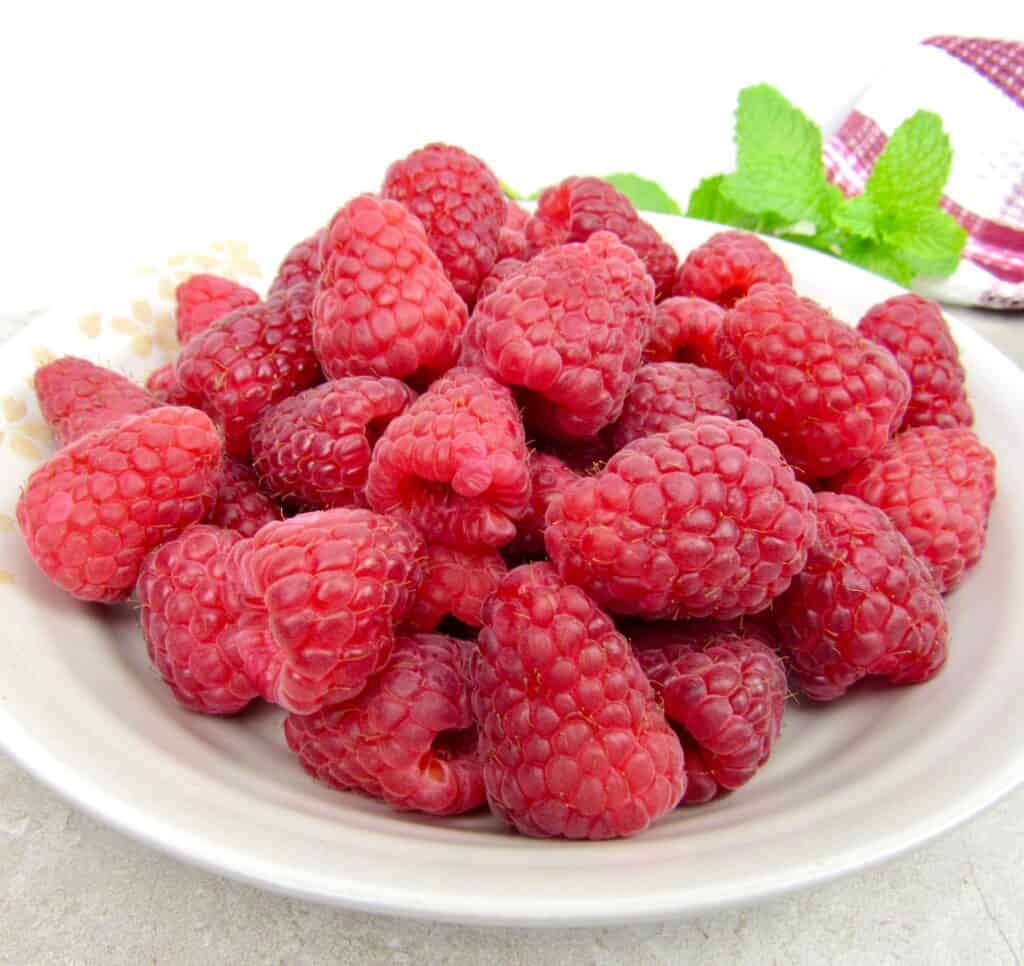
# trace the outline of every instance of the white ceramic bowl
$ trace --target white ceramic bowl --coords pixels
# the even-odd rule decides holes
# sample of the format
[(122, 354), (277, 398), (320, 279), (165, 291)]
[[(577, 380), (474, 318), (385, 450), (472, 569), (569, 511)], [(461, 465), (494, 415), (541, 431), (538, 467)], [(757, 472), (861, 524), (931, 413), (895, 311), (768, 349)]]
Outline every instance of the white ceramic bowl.
[[(218, 872), (289, 894), (371, 911), (471, 922), (522, 924), (597, 924), (665, 918), (775, 894), (856, 870), (927, 840), (984, 809), (1024, 779), (1024, 517), (1014, 511), (1024, 487), (1024, 378), (1011, 362), (965, 326), (951, 319), (967, 367), (979, 434), (998, 453), (1000, 495), (993, 508), (986, 557), (949, 599), (952, 640), (948, 665), (933, 683), (904, 689), (860, 691), (826, 708), (791, 704), (773, 758), (745, 789), (705, 807), (678, 810), (635, 839), (593, 844), (529, 840), (508, 831), (486, 813), (446, 821), (395, 813), (358, 794), (341, 794), (312, 782), (285, 748), (278, 711), (264, 706), (230, 721), (205, 718), (180, 710), (147, 662), (134, 611), (79, 604), (48, 584), (29, 559), (12, 519), (23, 478), (49, 449), (29, 385), (35, 366), (53, 355), (75, 352), (140, 377), (168, 358), (174, 345), (170, 295), (177, 279), (200, 269), (232, 274), (257, 287), (294, 239), (270, 237), (249, 243), (223, 242), (202, 253), (176, 255), (116, 279), (49, 312), (4, 347), (0, 360), (0, 606), (6, 630), (0, 637), (0, 742), (28, 769), (88, 812), (158, 848)], [(779, 244), (800, 289), (852, 323), (872, 304), (897, 292), (895, 285), (812, 251)], [(713, 225), (659, 216), (655, 224), (683, 254), (716, 230)]]

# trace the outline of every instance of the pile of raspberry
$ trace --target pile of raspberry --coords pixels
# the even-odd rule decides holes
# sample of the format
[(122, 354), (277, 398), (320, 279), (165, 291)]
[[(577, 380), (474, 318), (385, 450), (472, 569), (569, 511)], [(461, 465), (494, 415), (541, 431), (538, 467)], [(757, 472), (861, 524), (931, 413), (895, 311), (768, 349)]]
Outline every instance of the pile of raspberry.
[(434, 143), (389, 166), (379, 193), (357, 196), (288, 252), (265, 296), (220, 277), (197, 274), (177, 289), (178, 357), (140, 386), (112, 371), (70, 356), (40, 368), (34, 380), (41, 408), (62, 447), (28, 479), (16, 513), (30, 553), (50, 580), (80, 600), (114, 604), (135, 598), (148, 655), (176, 701), (193, 713), (230, 716), (259, 701), (284, 708), (284, 737), (304, 769), (326, 784), (439, 817), (486, 807), (524, 835), (598, 840), (635, 834), (678, 806), (695, 806), (734, 792), (755, 778), (779, 738), (788, 697), (833, 702), (868, 679), (896, 687), (928, 681), (942, 669), (949, 641), (944, 597), (981, 558), (995, 487), (995, 457), (975, 436), (959, 353), (939, 308), (914, 294), (873, 305), (854, 328), (796, 292), (784, 261), (758, 236), (732, 230), (716, 234), (682, 259), (619, 191), (599, 179), (573, 176), (543, 192), (533, 214), (505, 199), (490, 168), (462, 149)]

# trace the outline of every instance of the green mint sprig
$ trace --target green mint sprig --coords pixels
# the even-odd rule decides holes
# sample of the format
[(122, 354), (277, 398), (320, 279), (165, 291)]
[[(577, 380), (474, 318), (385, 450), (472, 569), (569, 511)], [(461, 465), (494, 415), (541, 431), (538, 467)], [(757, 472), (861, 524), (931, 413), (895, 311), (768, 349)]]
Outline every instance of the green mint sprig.
[(897, 127), (874, 165), (863, 194), (847, 198), (825, 177), (820, 129), (773, 87), (758, 84), (740, 92), (736, 126), (737, 171), (703, 180), (691, 194), (687, 210), (689, 216), (773, 234), (830, 253), (908, 286), (916, 275), (949, 276), (958, 266), (966, 238), (965, 230), (938, 205), (951, 168), (952, 151), (938, 115), (920, 110)]
[[(691, 193), (686, 211), (687, 216), (773, 235), (832, 254), (908, 286), (917, 275), (945, 277), (956, 271), (967, 236), (963, 228), (938, 205), (951, 169), (952, 150), (938, 115), (918, 110), (895, 130), (875, 163), (862, 194), (848, 198), (827, 179), (822, 158), (823, 136), (819, 127), (771, 85), (756, 85), (740, 91), (735, 129), (736, 171), (704, 178)], [(630, 199), (638, 210), (680, 214), (680, 206), (655, 182), (635, 174), (617, 172), (604, 178)], [(503, 191), (514, 200), (534, 200), (540, 192), (524, 197), (502, 183)]]

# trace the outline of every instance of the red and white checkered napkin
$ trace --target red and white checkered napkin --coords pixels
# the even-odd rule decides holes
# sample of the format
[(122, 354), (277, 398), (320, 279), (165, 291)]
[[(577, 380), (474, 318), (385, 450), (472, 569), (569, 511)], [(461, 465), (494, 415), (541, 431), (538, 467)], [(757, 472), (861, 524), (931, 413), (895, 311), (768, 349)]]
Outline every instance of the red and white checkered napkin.
[(919, 108), (933, 111), (941, 117), (954, 151), (953, 166), (942, 204), (969, 232), (962, 263), (954, 275), (944, 280), (920, 280), (914, 285), (932, 298), (964, 305), (1024, 309), (1024, 43), (937, 35), (908, 52), (870, 85), (836, 134), (827, 141), (824, 152), (829, 177), (848, 194), (861, 192), (873, 164), (892, 130)]

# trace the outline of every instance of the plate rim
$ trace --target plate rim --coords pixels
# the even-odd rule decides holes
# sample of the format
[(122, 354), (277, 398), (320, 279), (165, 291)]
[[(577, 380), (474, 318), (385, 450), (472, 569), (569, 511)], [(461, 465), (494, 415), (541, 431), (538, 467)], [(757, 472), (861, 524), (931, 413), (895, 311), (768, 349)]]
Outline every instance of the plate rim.
[[(493, 900), (445, 891), (424, 897), (400, 886), (383, 889), (351, 876), (336, 880), (343, 888), (329, 892), (291, 881), (286, 869), (266, 858), (254, 860), (235, 846), (210, 841), (210, 835), (171, 821), (100, 786), (84, 772), (63, 760), (44, 742), (36, 740), (9, 710), (8, 701), (0, 696), (0, 745), (31, 775), (101, 823), (177, 859), (240, 882), (280, 894), (362, 911), (439, 921), (510, 926), (581, 926), (662, 921), (700, 914), (716, 908), (746, 905), (829, 881), (874, 866), (919, 847), (986, 810), (1024, 783), (1024, 747), (999, 770), (945, 807), (933, 810), (890, 836), (876, 837), (869, 846), (838, 850), (817, 863), (801, 862), (740, 894), (712, 896), (695, 901), (665, 893), (631, 900), (622, 896), (612, 909), (610, 899), (516, 899), (516, 904), (495, 904)], [(3, 344), (15, 352), (33, 343), (43, 331), (57, 330), (56, 313), (64, 303), (81, 306), (85, 293), (76, 290), (73, 297), (61, 297), (41, 318), (31, 321)], [(957, 316), (957, 310), (943, 305), (943, 312), (951, 319), (957, 341), (1020, 372), (1013, 360)], [(842, 262), (843, 269), (867, 275), (874, 285), (885, 283), (896, 294), (905, 290), (855, 266)], [(721, 231), (725, 226), (667, 214), (650, 220), (684, 221)], [(799, 246), (769, 237), (768, 242), (784, 252)], [(571, 843), (552, 846), (573, 847)]]

